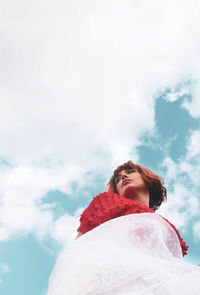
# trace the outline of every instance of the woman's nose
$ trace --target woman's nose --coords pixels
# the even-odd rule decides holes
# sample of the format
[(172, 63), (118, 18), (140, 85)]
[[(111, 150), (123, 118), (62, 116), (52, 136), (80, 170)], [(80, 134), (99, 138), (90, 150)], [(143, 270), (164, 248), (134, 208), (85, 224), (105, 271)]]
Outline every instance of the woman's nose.
[(122, 180), (126, 178), (127, 177), (126, 173), (123, 173), (121, 176), (121, 178)]

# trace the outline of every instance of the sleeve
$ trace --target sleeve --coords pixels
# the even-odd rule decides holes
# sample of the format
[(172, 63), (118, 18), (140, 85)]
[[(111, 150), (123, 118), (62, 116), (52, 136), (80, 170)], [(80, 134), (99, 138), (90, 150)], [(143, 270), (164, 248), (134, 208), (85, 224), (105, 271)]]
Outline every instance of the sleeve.
[(126, 202), (124, 201), (124, 197), (112, 192), (105, 192), (100, 194), (93, 198), (93, 199), (89, 205), (83, 212), (81, 215), (80, 220), (80, 225), (78, 229), (76, 230), (84, 234), (85, 233), (91, 230), (101, 224), (113, 218), (120, 216), (120, 215), (122, 211), (125, 207), (129, 206), (128, 201)]
[(182, 252), (183, 256), (187, 255), (187, 253), (189, 246), (186, 245), (186, 244), (181, 237), (179, 232), (174, 225), (165, 218), (161, 216), (162, 218), (170, 224), (175, 231), (179, 239), (182, 250)]

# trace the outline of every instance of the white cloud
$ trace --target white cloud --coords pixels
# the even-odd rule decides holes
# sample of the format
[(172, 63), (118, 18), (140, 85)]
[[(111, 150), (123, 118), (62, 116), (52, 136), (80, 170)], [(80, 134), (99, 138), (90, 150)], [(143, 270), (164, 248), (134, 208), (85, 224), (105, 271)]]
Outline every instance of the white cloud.
[[(39, 238), (44, 238), (49, 232), (49, 228), (53, 221), (53, 217), (52, 206), (55, 205), (42, 204), (42, 199), (49, 190), (59, 190), (65, 193), (71, 193), (71, 188), (70, 183), (75, 180), (77, 175), (81, 176), (83, 173), (75, 166), (66, 165), (59, 168), (49, 168), (23, 165), (12, 168), (6, 168), (1, 171), (0, 169), (1, 178), (0, 176), (1, 195), (0, 218), (1, 229), (0, 230), (0, 239), (3, 240), (14, 234), (21, 233), (27, 233), (34, 230)], [(84, 185), (84, 181), (80, 179), (79, 186)]]
[(184, 76), (190, 74), (193, 69), (193, 57), (187, 52), (197, 53), (198, 35), (194, 39), (190, 36), (199, 22), (191, 2), (188, 8), (187, 1), (181, 3), (182, 10), (178, 3), (161, 1), (148, 5), (142, 1), (132, 3), (126, 0), (126, 5), (120, 1), (101, 1), (101, 4), (89, 0), (79, 7), (78, 1), (68, 2), (60, 1), (58, 6), (48, 4), (48, 12), (45, 16), (47, 1), (23, 6), (19, 5), (16, 9), (16, 17), (9, 11), (10, 4), (4, 5), (1, 24), (6, 36), (4, 36), (4, 44), (9, 56), (2, 56), (7, 62), (1, 77), (4, 87), (1, 91), (3, 99), (1, 134), (2, 142), (1, 155), (16, 160), (40, 160), (44, 158), (54, 158), (58, 160), (74, 158), (79, 154), (78, 158), (82, 161), (89, 158), (97, 149), (114, 157), (122, 157), (119, 153), (115, 154), (114, 145), (128, 153), (139, 143), (139, 136), (145, 131), (151, 131), (154, 126), (154, 99), (152, 95), (159, 88), (175, 85)]
[[(173, 223), (178, 227), (184, 228), (188, 223), (193, 215), (194, 211), (193, 202), (189, 201), (191, 196), (194, 200), (194, 197), (190, 191), (185, 186), (181, 184), (177, 182), (174, 187), (173, 191), (169, 191), (168, 194), (168, 202), (162, 205), (158, 212), (164, 217), (168, 219)], [(195, 198), (194, 202), (196, 201), (198, 205), (200, 209), (200, 205), (197, 198), (196, 200)]]
[(195, 130), (191, 133), (187, 146), (187, 158), (190, 159), (194, 158), (195, 157), (200, 156), (200, 132), (199, 130)]
[(9, 266), (5, 263), (1, 262), (0, 265), (0, 272), (3, 273), (8, 273), (10, 270)]
[[(42, 207), (42, 198), (50, 190), (57, 189), (64, 192), (71, 192), (71, 182), (77, 181), (80, 187), (91, 180), (84, 175), (90, 170), (103, 173), (107, 176), (114, 166), (131, 158), (138, 161), (137, 147), (144, 132), (153, 133), (155, 125), (154, 118), (154, 108), (157, 91), (170, 87), (175, 87), (181, 80), (192, 76), (198, 80), (200, 76), (199, 66), (200, 22), (198, 12), (199, 1), (168, 1), (160, 0), (149, 3), (145, 1), (97, 1), (89, 0), (83, 1), (59, 1), (55, 3), (44, 0), (31, 2), (10, 0), (3, 3), (0, 13), (1, 52), (0, 95), (1, 99), (0, 118), (0, 156), (9, 163), (9, 167), (0, 165), (0, 219), (1, 223), (0, 239), (6, 239), (15, 233), (35, 231), (40, 239), (49, 234), (60, 240), (64, 230), (63, 226), (75, 222), (75, 217), (65, 215), (55, 222), (51, 208)], [(192, 102), (184, 104), (193, 116), (199, 115), (192, 110), (197, 108), (197, 98), (200, 91), (196, 88)], [(71, 236), (71, 229), (67, 228), (67, 233)], [(169, 99), (175, 100), (176, 96)], [(48, 229), (52, 226), (52, 232)]]
[[(0, 273), (1, 275), (6, 273), (10, 272), (10, 268), (9, 267), (6, 263), (2, 262), (0, 262)], [(3, 283), (3, 279), (1, 277), (0, 280), (0, 284)]]
[(165, 183), (166, 181), (169, 185), (176, 177), (177, 173), (177, 166), (175, 162), (169, 157), (168, 157), (163, 160), (162, 166), (166, 168), (165, 175), (165, 180), (166, 178)]
[[(184, 96), (189, 97), (191, 94), (192, 90), (195, 86), (195, 83), (193, 82), (188, 83), (188, 81), (184, 81), (186, 82), (184, 83), (183, 81), (182, 84), (177, 90), (177, 84), (175, 88), (171, 88), (169, 92), (168, 92), (166, 96), (166, 100), (170, 102), (173, 102), (183, 97)], [(184, 101), (182, 105), (185, 107), (186, 99), (184, 99)], [(187, 85), (185, 84), (187, 82)]]
[(70, 240), (74, 240), (77, 234), (77, 229), (79, 225), (79, 217), (71, 216), (67, 214), (66, 214), (62, 216), (53, 224), (53, 225), (51, 228), (51, 237), (60, 242), (61, 243), (65, 243), (69, 241)]
[(200, 239), (200, 222), (196, 222), (193, 226), (193, 233), (195, 241), (199, 241)]
[(196, 118), (200, 117), (200, 98), (199, 100), (200, 94), (200, 86), (199, 82), (200, 74), (199, 71), (196, 75), (196, 78), (198, 75), (198, 83), (195, 84), (192, 90), (192, 96), (191, 100), (186, 100), (183, 104), (184, 107), (189, 111), (190, 115)]
[(199, 193), (200, 162), (198, 157), (198, 153), (192, 153), (193, 156), (191, 161), (191, 147), (190, 143), (193, 141), (192, 139), (196, 132), (195, 130), (191, 135), (191, 137), (188, 142), (188, 151), (186, 155), (185, 159), (180, 159), (177, 163), (170, 158), (166, 158), (163, 162), (163, 168), (166, 168), (165, 178), (168, 189), (169, 187), (168, 196), (168, 202), (162, 206), (159, 210), (160, 213), (174, 223), (176, 226), (181, 228), (182, 232), (185, 232), (192, 229), (194, 241), (199, 239), (198, 231), (199, 221), (200, 202)]

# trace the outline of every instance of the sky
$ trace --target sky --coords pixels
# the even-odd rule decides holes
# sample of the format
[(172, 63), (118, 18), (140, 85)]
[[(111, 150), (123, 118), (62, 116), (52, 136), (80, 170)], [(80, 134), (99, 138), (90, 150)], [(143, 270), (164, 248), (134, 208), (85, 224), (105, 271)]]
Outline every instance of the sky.
[(200, 25), (199, 14), (200, 2), (196, 0), (156, 0), (152, 1), (136, 0), (100, 0), (71, 1), (32, 0), (0, 0), (0, 187), (0, 294), (45, 295), (48, 287), (48, 279), (57, 258), (63, 249), (76, 237), (80, 214), (95, 196), (104, 191), (107, 182), (116, 166), (130, 160), (152, 170), (163, 177), (168, 193), (168, 202), (162, 205), (158, 212), (173, 223), (178, 229), (189, 248), (188, 255), (183, 259), (194, 264), (200, 264), (199, 250), (200, 240), (200, 97)]

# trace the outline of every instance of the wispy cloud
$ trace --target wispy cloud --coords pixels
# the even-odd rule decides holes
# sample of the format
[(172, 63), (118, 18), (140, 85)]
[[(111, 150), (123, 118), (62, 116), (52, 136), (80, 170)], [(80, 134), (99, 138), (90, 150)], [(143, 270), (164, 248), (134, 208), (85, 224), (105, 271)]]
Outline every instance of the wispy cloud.
[[(10, 272), (10, 268), (9, 267), (6, 263), (2, 262), (0, 264), (0, 275), (6, 274), (6, 273)], [(0, 276), (0, 284), (3, 283), (3, 280)]]
[(5, 263), (1, 262), (0, 265), (0, 273), (8, 273), (10, 270), (9, 266)]
[[(1, 173), (1, 197), (0, 218), (1, 224), (0, 239), (4, 240), (14, 235), (22, 233), (24, 234), (33, 231), (35, 231), (38, 237), (44, 237), (50, 233), (50, 229), (53, 223), (53, 219), (52, 205), (48, 204), (42, 204), (42, 199), (49, 190), (59, 190), (67, 193), (71, 192), (70, 182), (74, 180), (77, 175), (81, 176), (81, 171), (74, 166), (63, 166), (59, 169), (53, 169), (28, 165), (21, 165), (13, 168), (6, 167)], [(80, 181), (79, 185), (84, 184), (84, 181)]]
[(189, 160), (193, 159), (198, 158), (200, 157), (200, 131), (198, 130), (194, 130), (191, 134), (190, 138), (188, 142), (187, 149), (188, 149), (187, 158)]
[(165, 173), (165, 177), (167, 184), (170, 189), (168, 193), (169, 197), (169, 202), (165, 205), (159, 210), (163, 215), (167, 216), (171, 220), (178, 226), (182, 227), (185, 231), (192, 226), (194, 240), (196, 241), (200, 239), (200, 236), (198, 231), (199, 227), (199, 219), (200, 203), (199, 192), (200, 186), (199, 182), (200, 174), (200, 161), (199, 138), (199, 130), (194, 130), (191, 135), (186, 144), (187, 146), (187, 153), (184, 159), (178, 159), (175, 163), (171, 158), (167, 158), (164, 160), (162, 166), (166, 169)]

